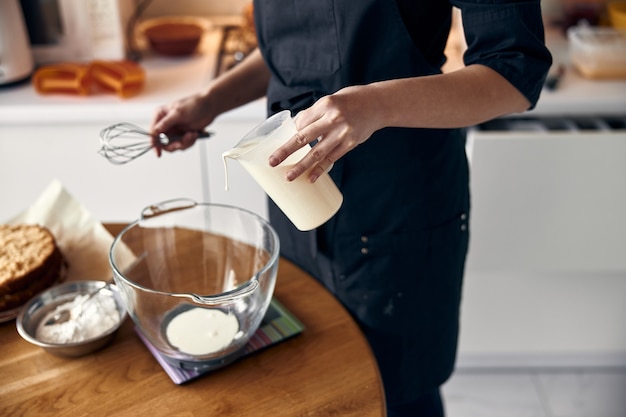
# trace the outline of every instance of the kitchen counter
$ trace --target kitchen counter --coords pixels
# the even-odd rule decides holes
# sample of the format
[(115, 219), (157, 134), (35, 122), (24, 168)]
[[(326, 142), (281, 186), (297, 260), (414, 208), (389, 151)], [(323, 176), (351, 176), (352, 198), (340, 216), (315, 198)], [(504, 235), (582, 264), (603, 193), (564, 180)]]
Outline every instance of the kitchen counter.
[[(531, 111), (507, 116), (508, 118), (525, 117), (567, 116), (622, 115), (626, 114), (626, 79), (618, 80), (593, 80), (583, 77), (570, 62), (569, 52), (569, 42), (561, 29), (552, 25), (546, 25), (546, 44), (553, 55), (554, 71), (561, 65), (564, 71), (557, 88), (553, 90), (544, 89), (535, 109)], [(454, 70), (462, 66), (462, 55), (466, 48), (466, 44), (462, 36), (462, 27), (456, 22), (453, 26), (446, 52), (448, 61), (444, 67), (444, 71)]]
[[(196, 54), (188, 57), (163, 57), (146, 51), (140, 65), (146, 70), (146, 83), (143, 91), (137, 96), (125, 99), (120, 98), (112, 94), (103, 94), (86, 96), (52, 95), (41, 95), (36, 92), (29, 81), (11, 86), (0, 87), (0, 126), (4, 124), (37, 124), (92, 123), (113, 123), (121, 121), (150, 120), (158, 106), (200, 91), (214, 77), (221, 34), (220, 30), (216, 27), (205, 34)], [(265, 100), (260, 100), (221, 116), (228, 118), (245, 118), (252, 117), (258, 120), (265, 116)]]
[(585, 78), (573, 67), (570, 61), (568, 40), (560, 28), (547, 26), (546, 31), (546, 43), (553, 56), (555, 69), (559, 64), (564, 65), (565, 71), (556, 90), (552, 91), (544, 89), (536, 108), (522, 115), (526, 116), (547, 116), (602, 115), (606, 116), (613, 115), (626, 115), (626, 79), (618, 80), (593, 80)]

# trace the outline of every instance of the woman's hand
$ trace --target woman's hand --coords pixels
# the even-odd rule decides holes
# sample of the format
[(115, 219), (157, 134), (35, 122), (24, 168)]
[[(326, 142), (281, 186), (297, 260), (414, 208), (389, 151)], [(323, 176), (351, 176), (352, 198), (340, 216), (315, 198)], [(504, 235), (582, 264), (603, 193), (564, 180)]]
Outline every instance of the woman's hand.
[[(258, 49), (252, 52), (239, 64), (210, 82), (205, 91), (176, 101), (158, 109), (153, 121), (151, 131), (155, 138), (153, 142), (157, 155), (161, 155), (162, 150), (171, 151), (186, 149), (194, 144), (200, 131), (213, 122), (218, 115), (264, 96), (269, 82), (270, 73)], [(181, 136), (181, 140), (165, 146), (159, 144), (155, 137), (160, 133)]]
[[(153, 145), (159, 157), (163, 150), (172, 151), (187, 149), (193, 145), (198, 137), (199, 132), (212, 122), (214, 118), (213, 113), (209, 108), (209, 101), (205, 95), (197, 94), (173, 102), (158, 109), (153, 120), (151, 130), (153, 134)], [(156, 137), (160, 133), (164, 133), (169, 136), (180, 136), (180, 140), (174, 141), (167, 145), (160, 144)]]
[(291, 181), (306, 172), (310, 181), (314, 181), (337, 160), (366, 140), (376, 131), (385, 127), (428, 128), (455, 128), (471, 126), (510, 113), (525, 111), (531, 104), (518, 90), (496, 71), (477, 63), (450, 73), (383, 81), (361, 86), (346, 87), (334, 94), (322, 98), (309, 108), (301, 112), (296, 118), (297, 134), (284, 145), (277, 149), (269, 158), (269, 165), (277, 166), (293, 152), (318, 138), (323, 138), (303, 159), (287, 172), (286, 179)]
[(298, 133), (285, 144), (279, 148), (270, 156), (269, 161), (270, 166), (277, 166), (295, 151), (318, 138), (318, 143), (311, 149), (305, 157), (286, 173), (286, 180), (291, 181), (308, 171), (308, 180), (314, 183), (320, 175), (331, 167), (333, 163), (360, 144), (366, 141), (376, 130), (380, 129), (376, 108), (371, 94), (376, 87), (371, 85), (348, 87), (343, 89), (334, 94), (322, 98), (309, 108), (299, 113), (295, 120)]

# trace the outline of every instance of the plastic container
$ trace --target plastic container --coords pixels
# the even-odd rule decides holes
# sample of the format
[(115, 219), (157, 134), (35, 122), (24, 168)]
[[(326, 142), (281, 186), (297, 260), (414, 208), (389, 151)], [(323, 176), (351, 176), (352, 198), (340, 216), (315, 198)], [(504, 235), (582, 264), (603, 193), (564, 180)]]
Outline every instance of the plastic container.
[(144, 209), (139, 220), (132, 223), (115, 238), (110, 251), (110, 261), (115, 279), (129, 314), (144, 337), (170, 364), (183, 369), (213, 369), (226, 365), (239, 357), (250, 338), (257, 330), (270, 304), (276, 279), (279, 255), (279, 239), (273, 228), (263, 219), (255, 214), (235, 207), (200, 203), (185, 199), (165, 201)]
[(570, 44), (570, 58), (572, 63), (584, 77), (594, 79), (619, 79), (626, 78), (626, 30), (620, 30), (604, 27), (578, 26), (569, 29), (567, 33)]
[(292, 182), (286, 181), (285, 176), (288, 170), (308, 154), (311, 148), (307, 145), (296, 151), (276, 167), (269, 167), (268, 158), (273, 152), (290, 139), (297, 133), (296, 127), (289, 110), (284, 110), (272, 116), (257, 126), (251, 131), (233, 148), (222, 155), (226, 167), (226, 158), (231, 158), (239, 161), (243, 166), (298, 229), (302, 231), (308, 231), (320, 226), (331, 218), (339, 209), (343, 201), (343, 196), (328, 173), (324, 172), (313, 184), (308, 180), (308, 171)]

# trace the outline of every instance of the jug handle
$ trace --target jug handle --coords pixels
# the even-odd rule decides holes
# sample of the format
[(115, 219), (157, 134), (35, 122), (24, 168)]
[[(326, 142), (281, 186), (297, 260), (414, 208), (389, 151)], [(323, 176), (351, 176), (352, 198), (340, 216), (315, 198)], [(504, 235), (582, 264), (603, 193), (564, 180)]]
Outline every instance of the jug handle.
[(167, 200), (160, 203), (148, 206), (143, 209), (141, 213), (141, 218), (142, 220), (151, 218), (175, 211), (188, 209), (196, 206), (199, 204), (197, 202), (191, 199), (187, 198), (179, 198), (177, 199)]

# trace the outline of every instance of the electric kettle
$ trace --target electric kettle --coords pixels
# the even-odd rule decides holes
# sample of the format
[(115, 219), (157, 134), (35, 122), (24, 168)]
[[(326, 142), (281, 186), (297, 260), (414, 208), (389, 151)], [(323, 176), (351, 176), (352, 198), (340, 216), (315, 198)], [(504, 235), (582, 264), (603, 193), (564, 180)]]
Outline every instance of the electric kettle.
[(7, 84), (23, 80), (30, 76), (34, 69), (34, 62), (22, 10), (18, 0), (0, 0), (0, 85)]

